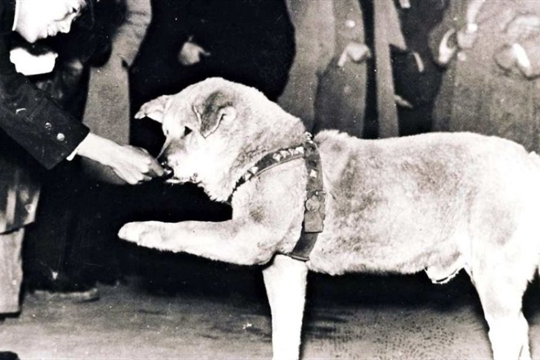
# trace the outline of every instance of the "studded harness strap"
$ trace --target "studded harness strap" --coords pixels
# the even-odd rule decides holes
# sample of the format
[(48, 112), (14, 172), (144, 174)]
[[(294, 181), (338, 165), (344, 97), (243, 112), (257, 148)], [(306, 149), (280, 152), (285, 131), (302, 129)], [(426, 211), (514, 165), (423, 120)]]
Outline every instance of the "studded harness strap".
[(303, 158), (307, 169), (308, 179), (306, 186), (306, 197), (304, 209), (304, 216), (301, 236), (291, 253), (284, 254), (300, 261), (308, 261), (319, 234), (323, 231), (325, 214), (325, 202), (326, 194), (324, 190), (322, 175), (322, 167), (317, 145), (313, 142), (311, 134), (306, 133), (306, 140), (300, 145), (285, 149), (280, 150), (266, 155), (260, 160), (242, 176), (236, 185), (235, 190), (240, 186), (254, 177), (258, 176), (276, 166), (290, 161)]

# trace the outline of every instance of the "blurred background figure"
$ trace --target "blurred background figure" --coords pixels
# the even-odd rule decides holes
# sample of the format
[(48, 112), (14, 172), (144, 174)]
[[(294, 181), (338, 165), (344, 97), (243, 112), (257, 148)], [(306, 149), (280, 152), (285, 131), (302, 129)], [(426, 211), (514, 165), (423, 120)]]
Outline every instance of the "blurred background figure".
[(440, 83), (440, 70), (433, 61), (428, 42), (429, 32), (441, 19), (444, 4), (439, 0), (396, 0), (392, 1), (350, 0), (337, 1), (315, 0), (288, 0), (288, 6), (296, 31), (297, 54), (290, 75), (290, 80), (279, 102), (282, 107), (303, 120), (307, 128), (316, 131), (328, 128), (338, 129), (356, 136), (370, 138), (415, 134), (430, 131), (432, 106)]
[[(327, 40), (333, 51), (332, 58), (320, 75), (315, 99), (314, 132), (326, 129), (337, 129), (358, 137), (364, 137), (365, 120), (368, 111), (374, 112), (377, 103), (369, 102), (374, 105), (367, 110), (367, 98), (376, 92), (374, 72), (374, 56), (373, 17), (374, 13), (371, 1), (347, 0), (345, 1), (333, 1), (332, 15), (334, 20), (334, 32), (333, 37)], [(376, 120), (376, 115), (372, 114), (372, 120)]]
[(296, 54), (290, 71), (288, 83), (279, 99), (279, 103), (285, 110), (301, 119), (308, 130), (313, 129), (314, 119), (314, 109), (318, 80), (320, 76), (334, 55), (334, 32), (333, 1), (323, 0), (286, 0), (288, 11), (295, 28), (295, 38)]
[(540, 99), (539, 82), (540, 26), (540, 3), (535, 1), (515, 0), (461, 0), (449, 2), (442, 22), (431, 34), (431, 46), (438, 62), (446, 68), (435, 109), (435, 129), (441, 131), (468, 131), (507, 138), (522, 144), (529, 150), (539, 151), (540, 118), (538, 107)]
[(297, 57), (291, 72), (291, 80), (279, 103), (288, 111), (304, 120), (308, 128), (316, 132), (323, 129), (338, 129), (359, 137), (398, 136), (398, 124), (390, 57), (390, 43), (405, 51), (405, 42), (401, 33), (398, 15), (393, 2), (385, 0), (374, 2), (366, 0), (318, 1), (289, 0), (289, 10), (296, 27)]
[(446, 3), (440, 0), (395, 0), (394, 2), (398, 11), (399, 19), (407, 50), (403, 51), (391, 45), (391, 54), (395, 91), (397, 99), (400, 136), (404, 136), (430, 132), (432, 128), (432, 119), (434, 103), (439, 90), (442, 76), (442, 71), (435, 61), (429, 45), (429, 36), (432, 30), (442, 19)]

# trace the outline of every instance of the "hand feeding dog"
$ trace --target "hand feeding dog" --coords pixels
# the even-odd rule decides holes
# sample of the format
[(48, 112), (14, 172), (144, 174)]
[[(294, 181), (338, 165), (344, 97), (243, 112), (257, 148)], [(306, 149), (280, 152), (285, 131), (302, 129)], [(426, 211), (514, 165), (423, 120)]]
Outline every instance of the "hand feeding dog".
[(537, 271), (540, 261), (540, 157), (507, 140), (466, 133), (434, 133), (410, 137), (379, 140), (361, 140), (336, 131), (322, 131), (315, 138), (322, 165), (322, 180), (326, 194), (324, 227), (305, 262), (290, 256), (302, 232), (310, 174), (303, 157), (296, 156), (249, 178), (245, 177), (263, 157), (306, 143), (305, 129), (300, 120), (287, 113), (257, 90), (221, 79), (213, 78), (191, 86), (176, 95), (161, 97), (143, 105), (136, 117), (149, 117), (162, 123), (166, 139), (161, 155), (173, 172), (170, 183), (195, 182), (204, 189), (209, 197), (217, 201), (232, 200), (233, 218), (223, 222), (138, 222), (125, 224), (119, 232), (120, 238), (145, 246), (165, 251), (184, 252), (219, 261), (246, 265), (265, 264), (263, 275), (271, 309), (274, 359), (298, 359), (307, 270), (335, 275), (358, 272), (411, 274), (425, 270), (433, 282), (445, 282), (463, 268), (469, 274), (478, 292), (489, 328), (489, 337), (495, 359), (530, 359), (527, 322), (522, 313), (522, 295)]

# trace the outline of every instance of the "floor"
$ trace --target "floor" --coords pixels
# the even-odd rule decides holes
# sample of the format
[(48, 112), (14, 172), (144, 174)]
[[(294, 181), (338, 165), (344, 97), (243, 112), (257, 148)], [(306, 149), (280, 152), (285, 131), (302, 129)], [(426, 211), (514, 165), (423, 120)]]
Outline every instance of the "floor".
[[(18, 317), (6, 319), (0, 326), (0, 350), (16, 351), (22, 360), (45, 359), (271, 359), (271, 335), (269, 311), (258, 269), (231, 268), (224, 265), (203, 262), (189, 268), (192, 276), (181, 276), (161, 283), (141, 274), (130, 277), (118, 285), (100, 285), (101, 299), (95, 302), (78, 304), (67, 301), (48, 301), (28, 294), (24, 300), (24, 310)], [(445, 286), (431, 285), (425, 276), (348, 276), (336, 278), (310, 274), (303, 338), (302, 359), (489, 359), (491, 355), (482, 314), (475, 294), (466, 276), (461, 275)], [(531, 327), (533, 355), (540, 356), (540, 313), (534, 309), (540, 304), (537, 283), (526, 296), (525, 306)]]

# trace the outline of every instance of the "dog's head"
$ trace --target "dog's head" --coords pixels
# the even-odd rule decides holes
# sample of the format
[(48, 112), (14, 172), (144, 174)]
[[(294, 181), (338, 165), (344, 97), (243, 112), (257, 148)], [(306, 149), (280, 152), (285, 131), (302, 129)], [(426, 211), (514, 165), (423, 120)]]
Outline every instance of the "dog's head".
[(174, 183), (192, 182), (201, 185), (212, 199), (224, 202), (230, 195), (237, 181), (253, 163), (268, 152), (287, 146), (300, 140), (305, 130), (301, 122), (285, 112), (256, 89), (217, 78), (212, 78), (190, 86), (178, 94), (162, 96), (143, 105), (135, 118), (149, 117), (161, 123), (166, 139), (160, 155), (160, 161), (173, 170), (173, 175), (169, 182)]

